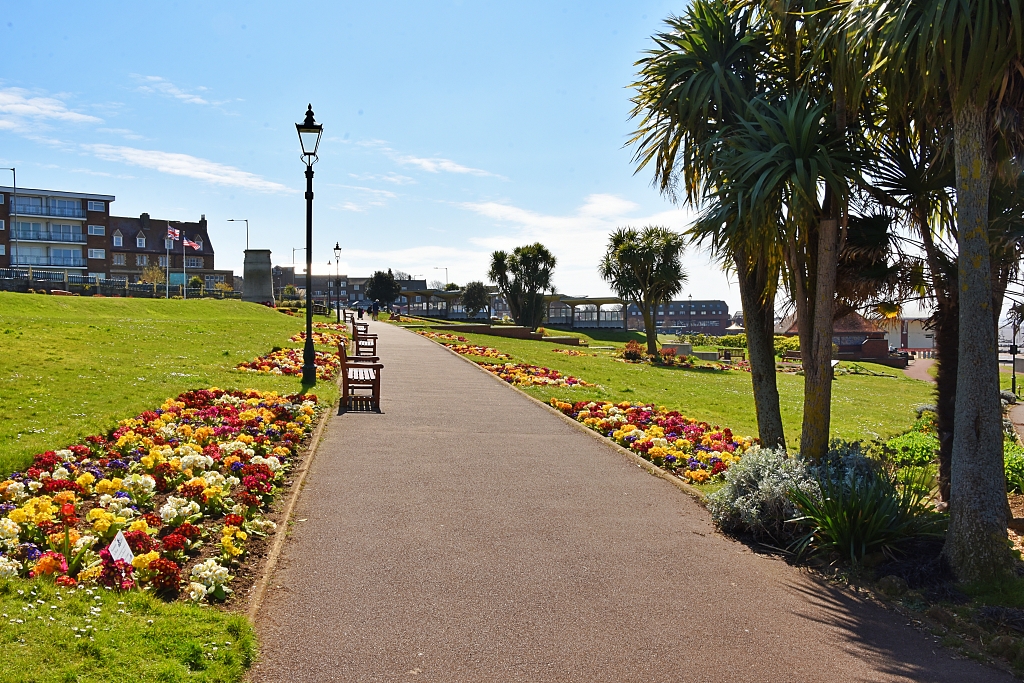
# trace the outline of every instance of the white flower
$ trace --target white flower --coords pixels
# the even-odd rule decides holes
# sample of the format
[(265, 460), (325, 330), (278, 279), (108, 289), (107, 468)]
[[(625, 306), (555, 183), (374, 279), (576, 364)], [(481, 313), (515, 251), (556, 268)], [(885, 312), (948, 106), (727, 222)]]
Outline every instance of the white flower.
[(79, 539), (74, 545), (74, 550), (76, 553), (80, 551), (84, 548), (90, 548), (94, 545), (98, 538), (90, 535), (82, 535)]
[(69, 477), (69, 472), (66, 468), (62, 467), (58, 467), (53, 471), (52, 478), (55, 480), (67, 480)]
[(215, 487), (213, 486), (224, 488), (226, 481), (225, 476), (214, 470), (212, 471), (205, 472), (200, 476), (206, 483), (207, 487)]
[(250, 463), (255, 464), (265, 464), (273, 472), (277, 472), (282, 466), (278, 458), (273, 456), (265, 458), (261, 456), (255, 456), (251, 458)]
[(6, 579), (16, 577), (22, 568), (22, 564), (18, 561), (6, 556), (0, 555), (0, 579)]
[(222, 586), (230, 581), (231, 577), (227, 569), (219, 564), (215, 559), (211, 558), (194, 566), (191, 572), (191, 578), (206, 587), (207, 592), (213, 592), (218, 587)]
[(204, 584), (195, 582), (190, 582), (187, 595), (188, 599), (193, 601), (198, 602), (204, 599), (207, 593), (206, 587)]
[(189, 453), (181, 456), (181, 468), (184, 470), (190, 469), (194, 471), (197, 470), (206, 470), (213, 466), (214, 462), (212, 458), (198, 453)]
[(154, 478), (147, 474), (140, 474), (136, 473), (128, 476), (123, 479), (121, 489), (135, 496), (151, 494), (155, 490), (156, 482)]
[(173, 496), (169, 496), (166, 503), (159, 509), (159, 515), (164, 522), (169, 522), (179, 517), (188, 517), (200, 513), (200, 508), (197, 503), (184, 498)]
[(75, 456), (71, 450), (67, 449), (63, 449), (55, 451), (55, 455), (60, 458), (64, 462), (69, 462), (75, 460)]
[(260, 533), (264, 534), (275, 531), (278, 526), (272, 521), (262, 517), (261, 517), (249, 521), (245, 523), (246, 529), (254, 533)]
[(42, 482), (33, 480), (29, 482), (28, 486), (31, 492), (35, 493), (43, 486)]
[(20, 531), (19, 525), (7, 517), (0, 519), (0, 541), (17, 541)]
[(5, 497), (16, 502), (20, 502), (22, 499), (27, 497), (25, 490), (25, 485), (21, 482), (12, 482), (6, 489)]

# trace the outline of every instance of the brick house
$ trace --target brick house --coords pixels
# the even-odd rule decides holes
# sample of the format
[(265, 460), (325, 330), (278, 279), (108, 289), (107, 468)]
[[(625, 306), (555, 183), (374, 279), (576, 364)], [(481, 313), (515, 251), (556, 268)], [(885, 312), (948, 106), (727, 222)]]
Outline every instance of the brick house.
[[(208, 289), (221, 282), (233, 284), (233, 273), (229, 270), (216, 270), (214, 259), (214, 251), (204, 214), (198, 222), (172, 221), (151, 218), (147, 212), (136, 218), (110, 216), (109, 225), (109, 277), (126, 278), (130, 282), (137, 282), (145, 268), (155, 265), (169, 273), (170, 285), (181, 284), (185, 278), (200, 277)], [(167, 237), (169, 226), (180, 230), (180, 239), (173, 240)], [(183, 238), (200, 245), (199, 250), (183, 246)]]
[[(727, 334), (726, 329), (732, 324), (727, 303), (721, 300), (676, 300), (658, 305), (655, 316), (657, 331), (664, 334), (679, 333), (701, 333), (718, 336)], [(627, 329), (642, 330), (644, 325), (640, 309), (636, 304), (629, 304), (627, 311)]]

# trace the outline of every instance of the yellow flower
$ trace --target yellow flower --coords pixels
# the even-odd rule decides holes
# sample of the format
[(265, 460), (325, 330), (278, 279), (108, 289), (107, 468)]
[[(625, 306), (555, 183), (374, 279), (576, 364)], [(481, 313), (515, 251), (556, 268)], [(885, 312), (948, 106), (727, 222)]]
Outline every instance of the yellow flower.
[(237, 438), (237, 440), (248, 445), (253, 443), (254, 439), (251, 435), (247, 434), (240, 434)]
[(115, 478), (113, 479), (102, 479), (96, 483), (95, 489), (96, 495), (102, 495), (106, 494), (113, 495), (120, 489), (123, 482), (122, 478)]
[(79, 573), (77, 578), (80, 583), (93, 583), (98, 580), (102, 573), (102, 565), (97, 564), (83, 570)]
[(86, 491), (88, 493), (91, 486), (96, 480), (95, 476), (89, 472), (85, 472), (76, 479), (76, 483), (82, 486)]
[(129, 531), (140, 531), (144, 532), (148, 534), (152, 532), (152, 531), (145, 519), (140, 519), (131, 523), (129, 527)]
[(147, 569), (154, 560), (159, 559), (159, 553), (156, 551), (152, 551), (147, 553), (135, 556), (132, 562), (132, 565), (136, 571), (141, 571)]

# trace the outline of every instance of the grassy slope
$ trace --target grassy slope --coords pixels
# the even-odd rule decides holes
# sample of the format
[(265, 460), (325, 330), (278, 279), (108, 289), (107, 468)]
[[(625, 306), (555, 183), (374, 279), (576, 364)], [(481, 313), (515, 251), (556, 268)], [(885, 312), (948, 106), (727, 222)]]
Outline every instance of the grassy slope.
[(212, 608), (203, 608), (182, 604), (167, 604), (140, 591), (121, 593), (100, 589), (93, 591), (57, 588), (50, 579), (33, 581), (0, 581), (0, 647), (3, 651), (3, 663), (0, 667), (0, 683), (143, 681), (206, 681), (210, 682), (239, 681), (257, 653), (252, 628), (243, 615), (229, 615)]
[[(302, 328), (302, 321), (258, 305), (231, 300), (177, 300), (57, 297), (0, 292), (0, 342), (5, 356), (0, 375), (0, 453), (0, 474), (23, 468), (38, 451), (64, 447), (88, 435), (110, 429), (116, 421), (160, 405), (164, 399), (187, 390), (213, 386), (298, 392), (302, 389), (298, 378), (241, 373), (232, 369), (237, 363), (267, 352), (274, 346), (298, 346), (287, 339)], [(337, 392), (332, 382), (320, 382), (315, 391), (322, 399), (333, 400)]]
[[(599, 356), (570, 357), (552, 352), (558, 346), (548, 343), (470, 334), (465, 336), (474, 343), (494, 347), (513, 355), (516, 360), (549, 367), (597, 384), (602, 388), (563, 389), (534, 387), (527, 389), (531, 394), (545, 400), (553, 396), (563, 398), (645, 401), (673, 407), (691, 417), (727, 426), (742, 435), (756, 435), (756, 425), (749, 373), (738, 371), (693, 370), (627, 364), (614, 360), (610, 351), (587, 351)], [(931, 386), (923, 382), (907, 379), (898, 370), (867, 364), (873, 371), (885, 373), (886, 377), (847, 375), (839, 376), (833, 386), (832, 432), (835, 436), (851, 439), (886, 437), (905, 430), (913, 423), (915, 405), (934, 403)], [(797, 443), (802, 411), (803, 376), (780, 374), (778, 378), (782, 412), (787, 438), (791, 444)], [(621, 346), (627, 335), (621, 332), (602, 332), (593, 336), (576, 331), (575, 335), (589, 340), (593, 346)]]

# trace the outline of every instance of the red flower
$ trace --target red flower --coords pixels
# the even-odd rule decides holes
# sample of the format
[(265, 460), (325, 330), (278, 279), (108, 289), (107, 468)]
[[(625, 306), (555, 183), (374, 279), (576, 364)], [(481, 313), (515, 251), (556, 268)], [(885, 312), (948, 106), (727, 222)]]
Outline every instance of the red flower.
[(190, 540), (195, 540), (201, 536), (201, 529), (198, 527), (188, 522), (184, 522), (176, 529), (175, 533), (179, 534)]
[(224, 519), (224, 525), (230, 526), (241, 527), (244, 521), (243, 517), (241, 515), (233, 514), (227, 514)]
[(140, 554), (148, 552), (152, 550), (153, 546), (152, 540), (148, 534), (142, 531), (130, 531), (124, 534), (125, 539), (128, 543), (133, 553)]
[(150, 562), (149, 569), (157, 573), (150, 582), (156, 590), (178, 591), (181, 583), (180, 569), (178, 565), (170, 559), (160, 558)]
[(186, 537), (178, 533), (171, 533), (164, 537), (162, 541), (164, 550), (168, 552), (178, 552), (183, 551), (187, 542)]

